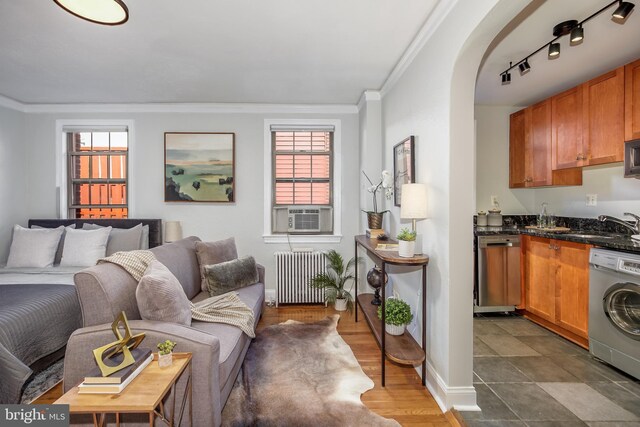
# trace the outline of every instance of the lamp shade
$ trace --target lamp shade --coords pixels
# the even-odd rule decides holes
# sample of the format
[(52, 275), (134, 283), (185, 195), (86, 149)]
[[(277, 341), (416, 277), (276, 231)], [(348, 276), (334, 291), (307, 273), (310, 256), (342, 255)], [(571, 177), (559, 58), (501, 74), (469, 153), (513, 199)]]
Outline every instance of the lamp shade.
[(165, 221), (165, 242), (173, 242), (182, 239), (182, 230), (180, 221)]
[(427, 188), (426, 184), (414, 183), (404, 184), (403, 183), (401, 193), (401, 210), (400, 215), (402, 219), (423, 219), (427, 218)]

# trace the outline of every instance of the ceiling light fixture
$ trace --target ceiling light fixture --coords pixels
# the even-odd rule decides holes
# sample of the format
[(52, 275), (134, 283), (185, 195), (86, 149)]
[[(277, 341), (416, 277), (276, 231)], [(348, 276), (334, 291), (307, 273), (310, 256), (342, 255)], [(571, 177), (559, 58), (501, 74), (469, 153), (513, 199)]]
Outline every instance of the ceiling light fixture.
[(635, 4), (620, 0), (614, 0), (586, 18), (579, 22), (576, 20), (570, 20), (559, 23), (553, 29), (553, 34), (554, 38), (516, 63), (510, 62), (509, 68), (500, 73), (503, 85), (509, 84), (511, 80), (510, 75), (511, 70), (518, 67), (521, 75), (527, 74), (531, 68), (528, 62), (529, 58), (548, 47), (548, 59), (557, 59), (560, 55), (560, 43), (557, 41), (564, 36), (570, 34), (570, 44), (573, 46), (581, 44), (584, 39), (584, 24), (613, 6), (617, 4), (618, 6), (612, 15), (613, 22), (623, 23), (634, 8)]
[(125, 23), (129, 17), (128, 9), (122, 0), (52, 0), (66, 11), (78, 17), (93, 23), (108, 25), (119, 25)]

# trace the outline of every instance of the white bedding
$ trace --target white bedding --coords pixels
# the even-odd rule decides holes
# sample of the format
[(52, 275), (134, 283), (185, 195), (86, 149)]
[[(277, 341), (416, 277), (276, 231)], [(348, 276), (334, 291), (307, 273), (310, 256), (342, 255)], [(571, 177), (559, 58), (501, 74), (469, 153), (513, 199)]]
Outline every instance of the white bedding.
[(4, 267), (0, 268), (0, 285), (19, 284), (59, 284), (74, 285), (73, 277), (75, 273), (86, 267), (64, 267), (56, 266), (45, 268), (8, 268)]

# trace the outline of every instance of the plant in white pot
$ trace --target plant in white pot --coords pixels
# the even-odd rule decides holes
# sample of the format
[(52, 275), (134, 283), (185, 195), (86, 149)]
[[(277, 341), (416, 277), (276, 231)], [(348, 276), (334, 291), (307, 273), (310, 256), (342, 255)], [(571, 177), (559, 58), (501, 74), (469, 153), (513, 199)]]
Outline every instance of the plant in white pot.
[(402, 228), (400, 232), (397, 236), (398, 242), (398, 251), (400, 257), (413, 257), (415, 253), (415, 249), (416, 231), (410, 231), (406, 228)]
[(328, 263), (326, 272), (315, 275), (311, 280), (310, 287), (324, 290), (324, 297), (326, 302), (334, 304), (337, 311), (342, 311), (349, 310), (350, 313), (353, 308), (353, 296), (350, 291), (345, 288), (346, 284), (354, 279), (352, 271), (358, 262), (360, 262), (360, 258), (352, 258), (345, 264), (342, 256), (334, 250), (323, 253)]
[(158, 360), (160, 368), (171, 366), (172, 364), (172, 351), (176, 344), (176, 343), (169, 340), (164, 340), (166, 341), (156, 344), (159, 351), (159, 356)]
[[(385, 309), (385, 329), (388, 334), (398, 336), (404, 333), (406, 325), (412, 321), (413, 317), (410, 307), (406, 302), (398, 298), (390, 298), (386, 300), (384, 305)], [(382, 319), (382, 306), (380, 306), (377, 311), (379, 319)]]

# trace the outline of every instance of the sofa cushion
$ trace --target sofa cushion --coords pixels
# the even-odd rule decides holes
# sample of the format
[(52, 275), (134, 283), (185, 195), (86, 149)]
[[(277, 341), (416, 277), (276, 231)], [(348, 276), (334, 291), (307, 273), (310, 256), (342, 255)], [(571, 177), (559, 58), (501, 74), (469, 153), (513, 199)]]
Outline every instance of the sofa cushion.
[(82, 266), (87, 267), (95, 265), (97, 260), (105, 256), (108, 238), (112, 227), (107, 227), (95, 230), (67, 229), (60, 266)]
[(150, 249), (159, 261), (171, 271), (181, 284), (189, 300), (201, 292), (201, 284), (200, 271), (195, 249), (195, 244), (201, 240), (197, 237), (191, 236), (186, 238)]
[(242, 258), (211, 265), (206, 265), (203, 267), (204, 273), (208, 283), (208, 291), (211, 297), (217, 296), (258, 282), (258, 274), (254, 257), (248, 256)]
[(149, 320), (160, 321), (190, 325), (191, 323), (191, 316), (190, 303), (181, 285), (178, 280), (163, 264), (156, 260), (150, 263), (136, 289), (136, 298), (140, 314), (143, 320)]
[[(219, 370), (220, 390), (225, 385), (245, 346), (251, 339), (237, 327), (231, 325), (219, 323), (210, 323), (193, 320), (191, 326), (194, 328), (215, 336), (219, 338), (220, 342), (220, 365)], [(242, 288), (236, 291), (242, 301), (246, 303), (253, 311), (255, 315), (255, 325), (256, 327), (262, 311), (262, 307), (264, 300), (264, 286), (262, 282)], [(207, 292), (202, 292), (193, 299), (192, 302), (198, 302), (210, 297)]]
[(13, 230), (13, 235), (6, 267), (31, 267), (35, 268), (50, 267), (54, 264), (55, 257), (59, 242), (63, 233), (64, 225), (53, 229), (31, 229), (22, 227), (18, 225), (14, 225)]
[(204, 266), (211, 265), (233, 260), (238, 258), (235, 240), (232, 236), (231, 238), (213, 242), (196, 242), (196, 253), (198, 260), (200, 270), (201, 282), (201, 291), (208, 291), (208, 282), (204, 273)]

